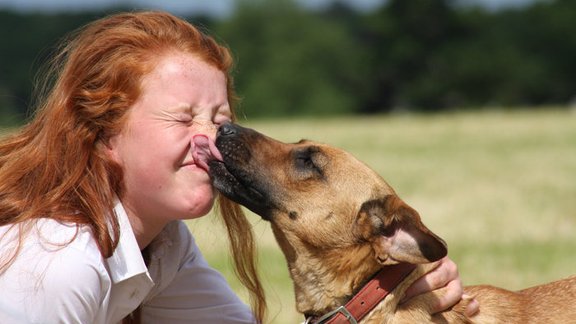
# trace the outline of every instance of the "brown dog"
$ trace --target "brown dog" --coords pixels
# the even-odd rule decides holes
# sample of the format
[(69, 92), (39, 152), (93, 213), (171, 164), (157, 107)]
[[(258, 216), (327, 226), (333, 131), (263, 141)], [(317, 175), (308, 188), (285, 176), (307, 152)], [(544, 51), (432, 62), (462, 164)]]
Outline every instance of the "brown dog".
[(465, 291), (480, 302), (480, 312), (470, 320), (463, 315), (465, 300), (449, 311), (430, 317), (427, 307), (440, 292), (436, 291), (415, 298), (404, 304), (399, 304), (404, 292), (414, 280), (435, 267), (434, 262), (448, 254), (445, 243), (422, 223), (417, 212), (401, 200), (394, 191), (378, 174), (346, 152), (323, 144), (307, 141), (290, 144), (282, 143), (249, 129), (227, 123), (219, 128), (216, 145), (223, 159), (208, 162), (214, 185), (224, 195), (248, 208), (270, 222), (275, 236), (286, 258), (295, 289), (297, 310), (307, 316), (307, 322), (344, 323), (416, 323), (430, 322), (445, 323), (576, 323), (576, 277), (516, 292), (489, 286), (466, 287)]

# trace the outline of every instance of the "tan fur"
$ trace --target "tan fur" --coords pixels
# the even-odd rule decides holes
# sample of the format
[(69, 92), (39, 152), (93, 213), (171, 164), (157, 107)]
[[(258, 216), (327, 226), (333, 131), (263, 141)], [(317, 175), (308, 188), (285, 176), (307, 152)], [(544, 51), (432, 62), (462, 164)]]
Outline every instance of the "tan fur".
[(480, 302), (480, 312), (470, 320), (462, 314), (469, 300), (463, 300), (450, 310), (431, 317), (429, 308), (444, 290), (439, 290), (418, 296), (403, 304), (399, 303), (410, 284), (434, 268), (435, 262), (447, 254), (445, 243), (421, 222), (419, 214), (400, 199), (389, 185), (371, 169), (345, 151), (323, 144), (307, 141), (291, 144), (281, 143), (249, 129), (234, 125), (217, 136), (217, 144), (225, 162), (211, 165), (215, 186), (228, 197), (245, 205), (270, 222), (275, 236), (286, 258), (295, 290), (297, 310), (303, 313), (319, 316), (345, 304), (381, 267), (402, 262), (418, 264), (417, 268), (360, 323), (567, 323), (576, 321), (576, 277), (516, 292), (489, 286), (466, 287), (465, 291)]

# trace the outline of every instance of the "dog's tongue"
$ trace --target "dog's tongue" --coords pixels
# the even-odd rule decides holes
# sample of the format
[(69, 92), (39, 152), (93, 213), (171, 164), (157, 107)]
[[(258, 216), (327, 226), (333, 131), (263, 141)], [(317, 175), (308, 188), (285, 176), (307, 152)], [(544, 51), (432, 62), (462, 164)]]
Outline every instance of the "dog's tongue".
[(192, 156), (196, 165), (208, 171), (209, 171), (208, 161), (212, 160), (216, 160), (223, 161), (222, 156), (216, 147), (213, 141), (212, 141), (205, 135), (200, 134), (194, 136), (192, 140)]

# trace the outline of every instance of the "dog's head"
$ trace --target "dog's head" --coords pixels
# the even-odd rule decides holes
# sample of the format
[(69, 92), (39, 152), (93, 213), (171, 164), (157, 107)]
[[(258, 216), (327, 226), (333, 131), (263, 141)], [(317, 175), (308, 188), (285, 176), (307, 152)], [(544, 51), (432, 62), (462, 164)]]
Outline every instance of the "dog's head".
[(209, 162), (211, 176), (215, 187), (227, 197), (245, 206), (271, 223), (277, 239), (289, 260), (295, 249), (305, 247), (324, 250), (339, 249), (357, 245), (370, 245), (379, 264), (392, 264), (401, 262), (422, 263), (435, 261), (446, 255), (447, 251), (443, 241), (423, 225), (417, 212), (401, 200), (390, 186), (374, 171), (345, 151), (323, 144), (305, 140), (292, 144), (282, 143), (250, 129), (233, 124), (224, 124), (219, 128), (216, 143), (223, 160), (213, 160)]

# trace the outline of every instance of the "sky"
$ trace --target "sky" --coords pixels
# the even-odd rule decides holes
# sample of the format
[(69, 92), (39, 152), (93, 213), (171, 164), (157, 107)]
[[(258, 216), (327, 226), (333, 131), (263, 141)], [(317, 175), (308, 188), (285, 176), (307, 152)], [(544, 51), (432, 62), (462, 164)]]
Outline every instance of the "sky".
[[(233, 11), (235, 0), (86, 0), (0, 0), (0, 9), (13, 9), (26, 12), (38, 12), (79, 11), (105, 8), (112, 6), (117, 6), (130, 7), (136, 9), (151, 9), (164, 10), (183, 15), (198, 14), (205, 14), (222, 17), (229, 15)], [(463, 3), (479, 4), (491, 9), (519, 6), (535, 0), (458, 0)], [(339, 0), (363, 11), (367, 11), (382, 4), (385, 0)], [(296, 0), (305, 6), (314, 8), (325, 6), (334, 0)]]

